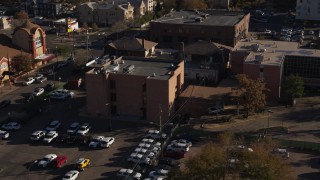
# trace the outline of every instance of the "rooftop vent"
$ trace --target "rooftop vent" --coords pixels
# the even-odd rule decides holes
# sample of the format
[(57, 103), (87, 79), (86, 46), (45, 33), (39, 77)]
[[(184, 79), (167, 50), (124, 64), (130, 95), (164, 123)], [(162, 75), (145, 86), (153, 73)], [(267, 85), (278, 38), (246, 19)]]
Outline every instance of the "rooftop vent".
[(156, 74), (154, 72), (151, 77), (156, 77)]
[(129, 65), (123, 68), (123, 72), (128, 73), (132, 72), (134, 69), (134, 65)]

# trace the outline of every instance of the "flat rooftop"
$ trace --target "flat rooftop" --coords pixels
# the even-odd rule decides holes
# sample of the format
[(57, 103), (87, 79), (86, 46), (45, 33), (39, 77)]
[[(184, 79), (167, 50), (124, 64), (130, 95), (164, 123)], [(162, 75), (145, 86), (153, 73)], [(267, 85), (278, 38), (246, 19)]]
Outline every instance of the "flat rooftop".
[(233, 52), (237, 51), (242, 52), (247, 52), (250, 54), (245, 58), (245, 63), (250, 63), (255, 64), (259, 61), (259, 64), (271, 65), (280, 66), (284, 60), (284, 56), (288, 55), (295, 56), (315, 56), (320, 57), (320, 50), (312, 49), (303, 49), (299, 48), (299, 44), (296, 42), (277, 41), (263, 40), (246, 39), (238, 42), (236, 46), (234, 47)]
[[(232, 26), (236, 25), (239, 21), (243, 19), (244, 15), (244, 14), (234, 12), (222, 11), (209, 11), (197, 13), (194, 11), (174, 11), (158, 19), (151, 21), (154, 22), (170, 24), (176, 24), (195, 25), (216, 26)], [(202, 16), (200, 15), (204, 15), (207, 14), (207, 18), (203, 18), (203, 22), (196, 22), (196, 18)]]
[[(113, 61), (113, 64), (109, 63), (107, 63), (101, 67), (104, 69), (101, 71), (106, 72), (118, 74), (124, 74), (136, 76), (143, 76), (155, 79), (166, 80), (170, 78), (171, 76), (171, 71), (176, 70), (178, 67), (179, 61), (175, 60), (167, 60), (150, 58), (128, 57), (121, 57)], [(133, 66), (132, 70), (127, 71), (125, 68), (129, 68), (130, 70), (129, 66)], [(96, 73), (96, 71), (92, 71), (88, 73)]]

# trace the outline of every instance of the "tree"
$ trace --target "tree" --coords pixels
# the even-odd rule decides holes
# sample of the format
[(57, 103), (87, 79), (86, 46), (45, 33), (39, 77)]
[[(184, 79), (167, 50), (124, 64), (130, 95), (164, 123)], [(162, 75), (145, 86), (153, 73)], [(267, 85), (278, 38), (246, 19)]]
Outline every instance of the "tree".
[(247, 112), (249, 115), (249, 112), (254, 112), (263, 109), (266, 103), (266, 97), (265, 93), (267, 90), (265, 86), (265, 83), (260, 79), (252, 79), (248, 78), (248, 76), (244, 74), (240, 74), (236, 76), (239, 83), (238, 87), (236, 88), (236, 92), (238, 96), (237, 100), (244, 108)]
[(196, 0), (198, 1), (192, 0), (181, 0), (180, 10), (181, 9), (190, 9), (188, 10), (198, 9), (200, 10), (207, 9), (207, 5), (204, 0)]
[(85, 21), (82, 26), (82, 28), (88, 30), (89, 27), (87, 23)]
[(171, 9), (175, 9), (176, 7), (176, 0), (163, 0), (163, 8), (165, 13), (167, 13), (171, 11)]
[(32, 68), (32, 60), (30, 56), (25, 54), (19, 54), (21, 55), (14, 56), (11, 62), (11, 66), (13, 70), (17, 73), (23, 72), (27, 72), (31, 70)]
[(99, 29), (97, 24), (95, 23), (93, 23), (92, 26), (93, 31), (98, 31)]
[(64, 57), (66, 57), (70, 55), (72, 51), (72, 49), (70, 45), (60, 45), (56, 47), (58, 48), (57, 49), (58, 53)]
[(20, 11), (16, 13), (13, 18), (16, 19), (22, 20), (26, 20), (29, 19), (28, 14), (24, 11)]
[[(232, 144), (208, 143), (197, 156), (193, 157), (186, 161), (184, 169), (176, 169), (169, 173), (170, 179), (210, 179), (214, 180), (229, 179), (239, 179), (243, 178), (248, 179), (275, 180), (281, 179), (284, 180), (288, 180), (292, 178), (288, 176), (290, 170), (286, 161), (285, 161), (277, 154), (272, 151), (278, 146), (272, 139), (267, 138), (260, 142), (254, 142), (246, 146), (236, 146), (240, 142), (236, 140), (234, 135), (230, 134), (224, 135), (224, 133), (219, 137), (229, 137)], [(249, 146), (252, 150), (248, 150)]]
[(283, 89), (283, 96), (289, 100), (291, 100), (298, 97), (302, 97), (302, 96), (304, 92), (304, 84), (303, 80), (300, 76), (291, 74), (290, 76), (286, 77), (282, 87)]
[(79, 50), (80, 51), (76, 51), (75, 55), (74, 53), (74, 57), (75, 61), (74, 64), (79, 67), (85, 64), (86, 64), (87, 60), (87, 51)]

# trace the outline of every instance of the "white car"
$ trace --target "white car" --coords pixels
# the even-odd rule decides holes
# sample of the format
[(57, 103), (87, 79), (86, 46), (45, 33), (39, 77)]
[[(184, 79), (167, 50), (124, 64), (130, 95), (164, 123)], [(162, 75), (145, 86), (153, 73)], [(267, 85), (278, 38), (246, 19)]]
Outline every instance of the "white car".
[(47, 155), (42, 159), (39, 161), (38, 166), (41, 167), (45, 168), (46, 167), (58, 156), (55, 154), (49, 154)]
[(84, 136), (85, 135), (89, 132), (91, 127), (90, 126), (88, 123), (84, 123), (79, 129), (77, 132), (78, 135), (80, 135)]
[(47, 77), (42, 77), (38, 79), (37, 80), (38, 83), (42, 83), (46, 81), (47, 81)]
[(192, 147), (192, 142), (184, 139), (177, 139), (179, 140), (175, 140), (171, 141), (171, 144), (178, 144), (176, 143), (186, 144), (188, 147)]
[(70, 170), (72, 171), (68, 171), (63, 177), (62, 180), (73, 180), (77, 179), (78, 175), (79, 175), (79, 171), (74, 170)]
[(150, 165), (151, 163), (151, 159), (147, 157), (142, 155), (143, 154), (136, 153), (132, 153), (127, 160), (129, 162), (131, 162), (141, 164), (141, 163), (144, 164)]
[(97, 137), (93, 137), (90, 142), (89, 145), (90, 148), (98, 148), (96, 147), (100, 146), (100, 142), (106, 137), (102, 136), (95, 136)]
[(161, 139), (161, 138), (165, 139), (166, 138), (166, 134), (165, 133), (159, 134), (161, 133), (157, 130), (149, 130), (147, 133), (146, 137), (145, 135), (146, 138)]
[(36, 79), (34, 80), (39, 80), (41, 78), (45, 76), (42, 74), (36, 74), (34, 78)]
[(28, 77), (24, 83), (23, 81), (23, 85), (27, 86), (35, 82), (35, 79), (33, 77), (29, 77), (29, 79)]
[(141, 173), (135, 172), (131, 169), (125, 169), (123, 168), (122, 170), (121, 168), (117, 174), (117, 177), (124, 177), (122, 178), (132, 177), (134, 179), (139, 179), (137, 180), (141, 179), (142, 175)]
[(160, 147), (156, 147), (150, 144), (146, 143), (139, 143), (138, 146), (140, 148), (142, 148), (150, 150), (151, 152), (158, 153), (159, 152), (161, 148)]
[(151, 144), (156, 147), (161, 147), (161, 143), (154, 140), (155, 139), (150, 139), (144, 138), (140, 141), (143, 143), (146, 143)]
[(137, 153), (142, 154), (146, 156), (151, 159), (153, 159), (155, 157), (155, 153), (151, 151), (148, 150), (148, 149), (137, 147), (139, 148), (135, 148), (134, 152)]
[(105, 138), (101, 140), (100, 145), (101, 147), (105, 147), (108, 148), (114, 143), (115, 139), (114, 137), (105, 137)]
[(37, 87), (37, 89), (36, 87), (33, 93), (34, 96), (39, 96), (44, 93), (44, 88)]
[(169, 172), (169, 171), (164, 169), (160, 169), (156, 171), (153, 171), (149, 172), (149, 177), (152, 178), (156, 179), (157, 178), (167, 178), (167, 176)]
[(59, 128), (61, 124), (60, 121), (56, 120), (53, 121), (52, 120), (48, 126), (47, 126), (46, 130), (49, 131), (55, 131)]
[(167, 150), (169, 151), (182, 152), (184, 153), (189, 151), (189, 148), (187, 144), (177, 143), (175, 144), (171, 144), (167, 146)]
[(80, 124), (77, 122), (73, 122), (75, 123), (72, 123), (69, 127), (67, 131), (68, 134), (72, 134), (76, 133), (79, 128), (80, 128)]
[(58, 137), (58, 133), (55, 131), (51, 131), (49, 132), (44, 136), (43, 141), (45, 143), (51, 143), (54, 139)]
[(0, 131), (0, 140), (3, 139), (8, 139), (9, 137), (9, 132), (1, 130)]
[(35, 141), (37, 141), (41, 139), (45, 136), (46, 132), (44, 131), (36, 131), (31, 135), (30, 140)]
[(10, 122), (6, 124), (4, 124), (0, 127), (5, 130), (18, 130), (22, 127), (21, 126), (19, 123), (15, 122)]

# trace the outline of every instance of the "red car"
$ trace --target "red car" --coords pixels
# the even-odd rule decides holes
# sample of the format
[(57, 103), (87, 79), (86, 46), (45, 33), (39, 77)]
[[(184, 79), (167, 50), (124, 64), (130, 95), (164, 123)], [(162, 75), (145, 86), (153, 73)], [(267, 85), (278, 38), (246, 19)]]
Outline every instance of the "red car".
[(68, 158), (65, 156), (59, 155), (61, 156), (57, 156), (53, 161), (52, 164), (55, 168), (59, 168), (60, 167), (65, 163), (66, 163)]

